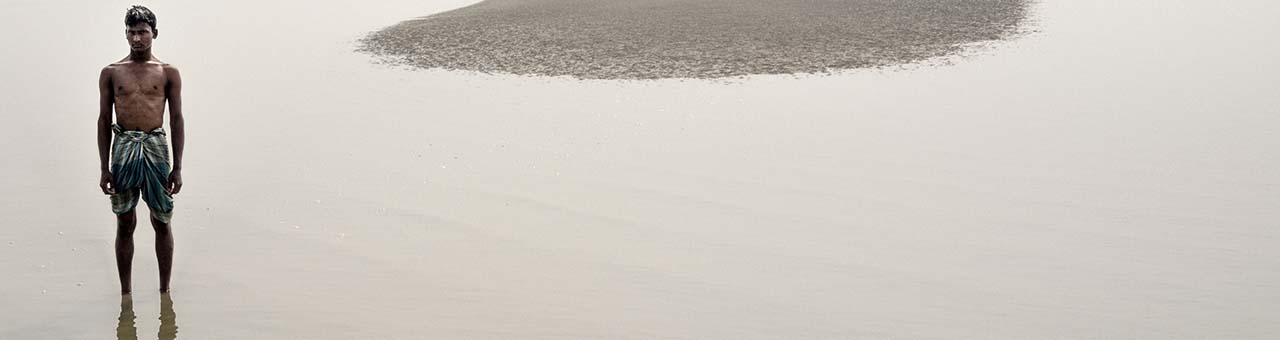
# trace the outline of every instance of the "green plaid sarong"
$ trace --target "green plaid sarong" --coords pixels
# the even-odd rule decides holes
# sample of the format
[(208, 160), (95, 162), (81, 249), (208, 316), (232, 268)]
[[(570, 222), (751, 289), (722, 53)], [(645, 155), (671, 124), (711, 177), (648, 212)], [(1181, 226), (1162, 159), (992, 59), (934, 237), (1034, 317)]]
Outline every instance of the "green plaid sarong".
[(111, 149), (111, 171), (114, 181), (115, 194), (110, 195), (114, 214), (122, 214), (130, 212), (136, 207), (139, 197), (146, 202), (153, 218), (165, 223), (170, 222), (173, 206), (173, 200), (166, 190), (168, 178), (171, 170), (166, 132), (161, 127), (148, 132), (138, 131), (126, 131), (118, 125), (113, 124), (112, 129), (115, 134)]

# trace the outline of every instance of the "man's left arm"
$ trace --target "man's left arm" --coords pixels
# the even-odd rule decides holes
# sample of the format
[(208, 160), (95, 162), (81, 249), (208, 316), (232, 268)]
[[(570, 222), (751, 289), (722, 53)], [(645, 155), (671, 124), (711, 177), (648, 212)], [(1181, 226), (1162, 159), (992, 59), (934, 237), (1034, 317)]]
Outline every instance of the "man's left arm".
[(178, 194), (182, 186), (181, 174), (185, 139), (184, 120), (182, 112), (181, 95), (182, 81), (177, 68), (167, 64), (164, 68), (167, 79), (166, 92), (166, 97), (169, 107), (173, 157), (173, 166), (168, 179), (167, 190), (170, 195)]

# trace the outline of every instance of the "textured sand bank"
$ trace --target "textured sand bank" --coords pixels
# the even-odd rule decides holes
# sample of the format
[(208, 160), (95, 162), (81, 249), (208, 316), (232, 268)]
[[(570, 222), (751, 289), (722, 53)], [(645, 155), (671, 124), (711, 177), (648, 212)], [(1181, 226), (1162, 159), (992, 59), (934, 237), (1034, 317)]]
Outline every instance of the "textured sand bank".
[(600, 79), (707, 78), (760, 74), (811, 73), (907, 63), (956, 52), (962, 44), (1007, 38), (1023, 23), (1028, 1), (1014, 0), (959, 1), (955, 0), (648, 0), (628, 1), (574, 0), (489, 0), (472, 6), (400, 23), (368, 35), (361, 50), (388, 57), (393, 62), (422, 67)]

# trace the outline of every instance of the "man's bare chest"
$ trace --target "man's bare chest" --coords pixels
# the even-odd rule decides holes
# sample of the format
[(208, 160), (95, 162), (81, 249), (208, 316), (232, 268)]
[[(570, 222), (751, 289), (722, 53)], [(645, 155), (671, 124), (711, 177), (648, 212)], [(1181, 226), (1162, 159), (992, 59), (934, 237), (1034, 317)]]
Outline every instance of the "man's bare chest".
[(159, 67), (143, 66), (141, 67), (124, 67), (115, 71), (112, 78), (112, 85), (116, 97), (123, 99), (164, 98), (167, 81), (163, 70)]

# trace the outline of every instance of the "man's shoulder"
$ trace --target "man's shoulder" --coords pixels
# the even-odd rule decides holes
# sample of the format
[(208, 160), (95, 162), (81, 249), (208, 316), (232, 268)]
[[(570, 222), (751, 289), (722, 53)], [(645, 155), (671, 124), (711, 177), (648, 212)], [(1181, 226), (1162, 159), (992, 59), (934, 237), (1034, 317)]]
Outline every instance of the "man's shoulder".
[(111, 77), (119, 67), (120, 63), (112, 63), (103, 67), (100, 73), (100, 77), (105, 79)]
[(177, 66), (171, 63), (165, 62), (159, 62), (161, 68), (167, 72), (173, 72), (178, 70)]
[(127, 58), (122, 60), (121, 60), (110, 63), (103, 67), (101, 71), (103, 75), (108, 75), (112, 73), (125, 67), (128, 62)]
[(130, 62), (129, 57), (125, 57), (121, 59), (110, 63), (105, 66), (104, 69), (116, 69), (122, 67)]
[(168, 63), (161, 63), (162, 70), (166, 78), (170, 81), (180, 81), (180, 74), (177, 67), (175, 65)]

